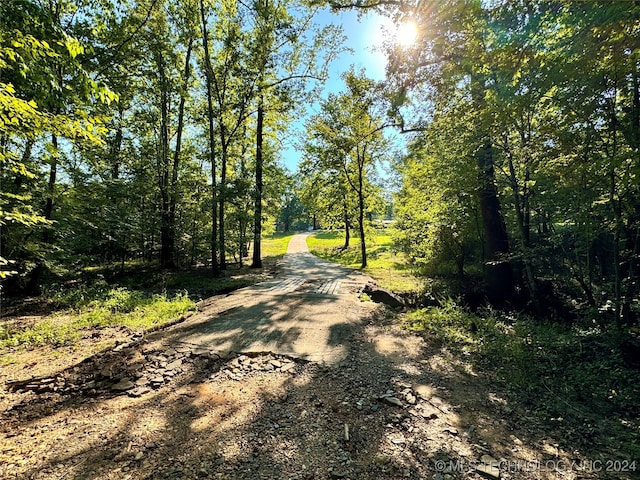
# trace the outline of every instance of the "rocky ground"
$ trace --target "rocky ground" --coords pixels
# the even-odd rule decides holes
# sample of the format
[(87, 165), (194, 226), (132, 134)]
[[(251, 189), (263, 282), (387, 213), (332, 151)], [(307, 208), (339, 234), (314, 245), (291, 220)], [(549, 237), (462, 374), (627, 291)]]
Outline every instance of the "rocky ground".
[(597, 471), (547, 427), (518, 405), (509, 403), (493, 386), (490, 377), (474, 370), (471, 364), (397, 327), (395, 315), (381, 308), (356, 328), (349, 357), (338, 366), (327, 366), (263, 352), (223, 358), (204, 349), (182, 344), (167, 344), (163, 330), (144, 336), (130, 336), (124, 330), (104, 330), (91, 333), (74, 347), (13, 353), (13, 362), (2, 367), (0, 374), (0, 477), (4, 479), (343, 479), (556, 479), (631, 478), (631, 474)]

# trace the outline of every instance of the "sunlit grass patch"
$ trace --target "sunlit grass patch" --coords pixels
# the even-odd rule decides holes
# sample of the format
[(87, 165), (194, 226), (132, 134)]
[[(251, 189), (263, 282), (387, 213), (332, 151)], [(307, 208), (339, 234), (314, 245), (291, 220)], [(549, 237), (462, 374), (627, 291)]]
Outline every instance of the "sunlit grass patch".
[(178, 317), (189, 311), (195, 310), (195, 303), (184, 292), (169, 298), (166, 294), (150, 295), (120, 287), (105, 291), (99, 290), (89, 291), (85, 289), (82, 295), (76, 294), (75, 303), (70, 310), (59, 312), (42, 318), (32, 325), (21, 328), (5, 327), (0, 333), (0, 347), (14, 346), (65, 345), (72, 343), (80, 338), (84, 329), (101, 328), (112, 326), (125, 326), (134, 331), (142, 331), (156, 325), (160, 325)]
[(74, 326), (81, 328), (120, 325), (128, 327), (134, 330), (143, 330), (180, 316), (190, 310), (195, 310), (195, 304), (186, 293), (181, 293), (169, 298), (166, 294), (147, 296), (140, 292), (130, 291), (122, 288), (118, 288), (111, 291), (111, 295), (105, 300), (93, 302), (86, 312), (82, 312), (74, 318)]
[(30, 326), (23, 329), (17, 329), (5, 328), (0, 331), (0, 348), (4, 348), (10, 346), (33, 346), (48, 345), (59, 346), (71, 343), (80, 337), (79, 330), (71, 323), (50, 317), (47, 317)]
[(263, 258), (272, 257), (280, 257), (286, 254), (287, 248), (290, 240), (296, 234), (293, 232), (277, 232), (270, 235), (263, 236), (261, 243), (261, 251)]
[[(378, 284), (397, 293), (411, 293), (421, 291), (423, 286), (422, 280), (415, 276), (407, 259), (402, 253), (394, 250), (392, 236), (385, 230), (374, 230), (367, 238), (367, 260), (368, 266), (362, 271), (375, 279)], [(307, 238), (307, 244), (311, 252), (320, 257), (354, 268), (359, 268), (361, 264), (361, 252), (359, 238), (351, 238), (349, 249), (343, 249), (344, 241), (344, 233), (340, 230), (330, 232), (317, 232)]]
[(312, 252), (318, 250), (322, 251), (327, 250), (341, 248), (344, 244), (344, 231), (321, 231), (319, 232), (315, 232), (307, 237), (307, 245)]
[(404, 327), (410, 330), (429, 333), (439, 341), (449, 346), (455, 345), (460, 348), (477, 347), (477, 339), (472, 335), (472, 331), (478, 328), (477, 324), (480, 318), (458, 306), (453, 300), (446, 300), (441, 307), (429, 307), (416, 310), (406, 315), (404, 319)]

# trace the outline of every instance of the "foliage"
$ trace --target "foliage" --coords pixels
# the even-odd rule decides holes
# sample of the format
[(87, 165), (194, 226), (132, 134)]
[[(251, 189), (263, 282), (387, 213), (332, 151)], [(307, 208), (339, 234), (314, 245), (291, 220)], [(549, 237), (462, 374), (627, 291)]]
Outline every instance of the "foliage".
[[(562, 302), (569, 299), (587, 315), (600, 310), (600, 322), (620, 327), (638, 322), (638, 256), (640, 232), (638, 174), (640, 137), (639, 6), (621, 2), (597, 1), (465, 2), (451, 1), (394, 3), (363, 0), (348, 6), (374, 8), (399, 22), (408, 18), (418, 24), (418, 38), (414, 45), (387, 44), (388, 60), (387, 78), (394, 119), (411, 135), (410, 148), (397, 165), (402, 186), (398, 196), (398, 245), (411, 255), (415, 264), (433, 272), (449, 271), (462, 277), (470, 272), (483, 272), (487, 287), (495, 281), (496, 266), (504, 264), (502, 284), (508, 283), (510, 302), (542, 316), (549, 314), (569, 320)], [(337, 1), (334, 7), (348, 7)]]
[(449, 270), (463, 277), (467, 264), (473, 256), (478, 259), (482, 240), (478, 226), (480, 222), (475, 196), (475, 183), (465, 177), (465, 170), (470, 170), (469, 161), (461, 151), (455, 151), (449, 143), (445, 149), (447, 126), (444, 122), (436, 127), (434, 121), (434, 128), (437, 133), (426, 145), (419, 141), (412, 144), (409, 152), (398, 167), (403, 179), (402, 187), (396, 195), (396, 221), (393, 232), (396, 243), (409, 257), (415, 265), (433, 273)]
[(441, 306), (435, 306), (419, 309), (408, 314), (405, 320), (405, 324), (408, 329), (414, 331), (425, 332), (433, 336), (438, 340), (450, 347), (456, 347), (462, 350), (467, 350), (471, 348), (477, 347), (477, 340), (471, 333), (472, 326), (479, 318), (475, 315), (462, 309), (452, 298), (448, 298), (443, 301)]
[(618, 452), (626, 452), (632, 459), (638, 452), (633, 440), (635, 433), (620, 423), (619, 417), (631, 416), (636, 409), (640, 373), (626, 367), (618, 353), (618, 346), (622, 338), (585, 324), (576, 325), (572, 327), (548, 323), (542, 324), (537, 320), (523, 315), (502, 313), (494, 311), (471, 312), (449, 298), (440, 307), (430, 307), (410, 313), (404, 319), (406, 328), (423, 333), (443, 349), (463, 354), (475, 371), (491, 372), (497, 385), (518, 401), (518, 412), (523, 415), (530, 413), (554, 424), (578, 447), (590, 449), (593, 440), (606, 441), (608, 446)]
[[(0, 238), (4, 229), (13, 229), (31, 238), (35, 229), (52, 225), (49, 216), (34, 208), (32, 190), (22, 187), (31, 184), (39, 168), (29, 164), (31, 150), (36, 140), (48, 133), (53, 138), (64, 137), (76, 143), (101, 144), (104, 131), (101, 118), (90, 114), (86, 108), (90, 103), (101, 102), (107, 103), (115, 99), (115, 94), (105, 86), (93, 80), (85, 69), (79, 56), (85, 51), (76, 38), (63, 31), (58, 18), (47, 8), (34, 3), (9, 0), (0, 7), (0, 113), (0, 192)], [(0, 279), (17, 274), (25, 265), (16, 264), (16, 258), (7, 259), (7, 252), (20, 247), (3, 245), (0, 239)], [(43, 157), (53, 164), (58, 154), (55, 140), (51, 145), (43, 144), (47, 150)], [(32, 241), (22, 249), (27, 254), (35, 252), (37, 257), (42, 255), (40, 245)], [(19, 149), (24, 149), (24, 154), (18, 155)]]
[(309, 225), (309, 213), (302, 201), (295, 186), (295, 180), (291, 179), (287, 184), (283, 197), (282, 207), (278, 219), (278, 228), (285, 232), (300, 230), (306, 230)]
[[(128, 262), (144, 261), (168, 269), (207, 264), (213, 265), (228, 257), (241, 264), (254, 234), (269, 233), (286, 202), (286, 173), (280, 162), (280, 146), (292, 115), (300, 115), (327, 74), (327, 63), (340, 48), (341, 34), (335, 26), (318, 27), (313, 20), (315, 10), (302, 2), (265, 1), (246, 3), (189, 0), (116, 2), (8, 0), (0, 5), (0, 251), (1, 277), (10, 272), (19, 274), (4, 283), (5, 291), (37, 293), (45, 280), (88, 266), (105, 265), (124, 271)], [(256, 201), (256, 108), (261, 101), (265, 115), (261, 167), (265, 171), (261, 198)], [(256, 215), (266, 226), (255, 225)], [(209, 139), (208, 119), (214, 136)], [(208, 112), (207, 99), (213, 100)]]

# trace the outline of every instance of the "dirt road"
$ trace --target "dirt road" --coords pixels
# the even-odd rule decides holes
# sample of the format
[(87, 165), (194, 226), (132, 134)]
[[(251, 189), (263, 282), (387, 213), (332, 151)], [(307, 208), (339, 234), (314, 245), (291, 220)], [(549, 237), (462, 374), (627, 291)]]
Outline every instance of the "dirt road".
[(202, 306), (200, 312), (179, 328), (172, 331), (167, 341), (199, 347), (226, 357), (230, 353), (263, 353), (268, 352), (335, 365), (346, 358), (354, 324), (371, 313), (373, 304), (360, 302), (355, 294), (370, 278), (357, 271), (320, 259), (310, 254), (306, 244), (307, 234), (299, 234), (292, 238), (285, 256), (278, 266), (278, 275), (276, 279), (238, 290), (222, 299), (218, 297), (210, 303)]
[[(0, 369), (0, 457), (0, 478), (55, 480), (335, 480), (484, 480), (588, 480), (631, 479), (631, 474), (583, 471), (565, 467), (586, 458), (578, 452), (578, 439), (564, 435), (556, 427), (533, 416), (513, 391), (505, 390), (469, 355), (455, 355), (444, 347), (400, 328), (397, 314), (368, 302), (360, 302), (352, 292), (366, 278), (348, 269), (316, 259), (307, 253), (304, 236), (295, 236), (277, 278), (224, 297), (216, 297), (185, 322), (88, 354), (99, 330), (69, 347), (33, 350)], [(6, 380), (38, 376), (41, 383), (22, 389), (7, 388)]]

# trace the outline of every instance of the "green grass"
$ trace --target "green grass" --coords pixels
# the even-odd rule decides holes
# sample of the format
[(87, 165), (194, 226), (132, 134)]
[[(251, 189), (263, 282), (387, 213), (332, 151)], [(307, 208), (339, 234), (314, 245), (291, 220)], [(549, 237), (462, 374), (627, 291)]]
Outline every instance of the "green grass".
[(39, 320), (34, 326), (21, 329), (13, 329), (4, 325), (0, 330), (0, 349), (12, 346), (21, 346), (28, 347), (46, 345), (60, 346), (74, 342), (79, 338), (80, 334), (79, 329), (67, 323), (54, 321), (51, 319)]
[(178, 294), (171, 298), (165, 294), (148, 296), (141, 292), (132, 291), (122, 288), (118, 288), (110, 291), (107, 299), (91, 302), (86, 310), (80, 312), (74, 317), (73, 325), (80, 328), (86, 328), (105, 327), (115, 325), (122, 325), (137, 331), (141, 331), (175, 318), (189, 311), (195, 310), (195, 302), (185, 293)]
[[(395, 251), (390, 233), (385, 230), (375, 230), (367, 237), (367, 260), (368, 266), (362, 271), (375, 279), (379, 285), (400, 294), (421, 292), (423, 288), (422, 280), (415, 276), (407, 258), (401, 253)], [(361, 252), (359, 238), (351, 238), (350, 247), (345, 250), (340, 249), (344, 244), (344, 233), (340, 230), (330, 232), (318, 232), (307, 237), (307, 243), (311, 252), (320, 257), (354, 268), (361, 268)]]
[(478, 340), (472, 333), (472, 325), (476, 326), (480, 318), (458, 306), (454, 301), (449, 299), (444, 301), (442, 307), (429, 307), (416, 310), (407, 314), (404, 320), (404, 326), (409, 330), (428, 333), (439, 342), (463, 351), (467, 351), (478, 348)]
[(404, 317), (404, 328), (424, 333), (432, 344), (439, 345), (465, 361), (473, 363), (475, 371), (487, 373), (494, 378), (494, 386), (512, 398), (513, 402), (559, 430), (577, 446), (586, 450), (598, 444), (612, 448), (631, 458), (640, 458), (640, 447), (638, 443), (637, 400), (640, 395), (640, 372), (627, 368), (622, 361), (618, 347), (620, 339), (616, 334), (582, 326), (547, 323), (523, 315), (492, 311), (472, 313), (448, 299), (441, 307), (429, 307), (412, 312)]
[(189, 311), (195, 310), (195, 302), (184, 293), (169, 297), (165, 294), (159, 295), (148, 295), (142, 292), (129, 290), (121, 287), (102, 291), (95, 290), (91, 292), (85, 289), (83, 295), (78, 294), (74, 308), (49, 315), (32, 325), (25, 328), (12, 328), (5, 325), (0, 332), (0, 348), (11, 346), (23, 346), (27, 347), (45, 345), (61, 346), (72, 343), (80, 338), (83, 330), (94, 328), (103, 328), (111, 326), (125, 326), (134, 331), (143, 331), (151, 327), (165, 323)]
[(261, 251), (263, 258), (277, 258), (285, 255), (290, 239), (296, 234), (291, 232), (277, 232), (267, 236), (263, 236), (261, 244)]

